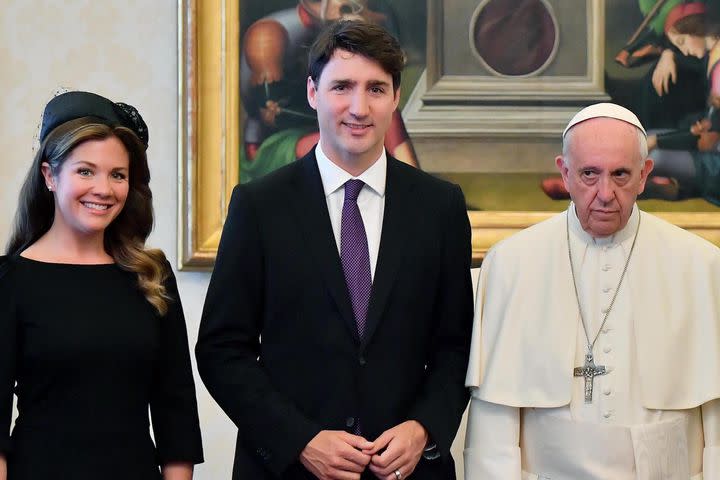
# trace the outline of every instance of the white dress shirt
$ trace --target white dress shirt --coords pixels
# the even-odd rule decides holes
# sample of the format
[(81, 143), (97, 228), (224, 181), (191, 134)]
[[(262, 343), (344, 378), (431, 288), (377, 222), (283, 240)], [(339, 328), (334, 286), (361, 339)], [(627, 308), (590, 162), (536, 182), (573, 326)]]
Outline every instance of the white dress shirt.
[(359, 179), (365, 183), (358, 197), (357, 202), (363, 221), (367, 238), (370, 261), (371, 278), (374, 279), (381, 235), (384, 212), (387, 165), (387, 156), (384, 148), (378, 160), (360, 175), (355, 177), (331, 161), (322, 150), (319, 143), (315, 151), (318, 166), (325, 195), (329, 214), (336, 243), (339, 253), (341, 244), (341, 226), (344, 197), (344, 186), (347, 181), (353, 179)]

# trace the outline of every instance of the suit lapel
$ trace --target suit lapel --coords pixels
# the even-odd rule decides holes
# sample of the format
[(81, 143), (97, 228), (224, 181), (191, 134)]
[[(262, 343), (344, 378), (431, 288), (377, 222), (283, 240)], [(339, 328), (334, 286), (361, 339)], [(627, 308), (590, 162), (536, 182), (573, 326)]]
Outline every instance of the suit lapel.
[(366, 331), (362, 344), (362, 349), (367, 345), (375, 332), (392, 289), (397, 271), (403, 260), (408, 237), (413, 226), (408, 212), (412, 207), (409, 193), (412, 186), (407, 176), (402, 174), (400, 162), (388, 156), (385, 202), (383, 220), (379, 250), (368, 311)]
[(300, 165), (296, 179), (296, 185), (298, 193), (298, 198), (289, 197), (288, 202), (295, 211), (305, 238), (308, 250), (315, 261), (328, 289), (353, 337), (358, 340), (357, 328), (333, 232), (323, 188), (313, 149), (310, 153), (298, 161)]

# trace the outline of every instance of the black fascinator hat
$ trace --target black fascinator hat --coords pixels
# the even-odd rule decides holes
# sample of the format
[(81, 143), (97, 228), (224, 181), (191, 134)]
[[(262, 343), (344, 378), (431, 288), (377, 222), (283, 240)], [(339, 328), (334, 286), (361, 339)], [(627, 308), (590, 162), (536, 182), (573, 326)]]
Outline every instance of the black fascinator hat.
[(130, 105), (123, 103), (115, 103), (108, 99), (94, 93), (79, 91), (71, 91), (56, 96), (46, 105), (43, 115), (39, 140), (41, 144), (50, 132), (60, 125), (77, 118), (88, 117), (96, 118), (102, 123), (112, 126), (121, 126), (131, 129), (139, 138), (147, 149), (149, 137), (147, 126), (138, 111)]

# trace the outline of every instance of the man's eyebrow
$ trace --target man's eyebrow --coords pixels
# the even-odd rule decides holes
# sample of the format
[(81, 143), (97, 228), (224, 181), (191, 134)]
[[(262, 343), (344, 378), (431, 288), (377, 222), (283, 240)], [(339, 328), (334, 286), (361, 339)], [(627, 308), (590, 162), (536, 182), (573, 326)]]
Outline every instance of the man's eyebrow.
[[(349, 79), (334, 79), (329, 83), (334, 86), (341, 85), (355, 85), (359, 82), (357, 80)], [(384, 80), (370, 80), (365, 83), (369, 86), (388, 86), (391, 84)]]
[(626, 167), (621, 167), (612, 171), (613, 174), (630, 173), (631, 171), (632, 170)]
[(330, 85), (335, 86), (341, 85), (342, 86), (349, 85), (353, 85), (357, 83), (356, 81), (349, 79), (335, 79), (330, 82)]

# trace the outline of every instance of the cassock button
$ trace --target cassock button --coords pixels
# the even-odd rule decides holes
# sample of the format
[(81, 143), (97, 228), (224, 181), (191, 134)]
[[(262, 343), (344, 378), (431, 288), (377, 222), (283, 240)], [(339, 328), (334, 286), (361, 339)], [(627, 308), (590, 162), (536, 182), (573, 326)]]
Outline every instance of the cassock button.
[(603, 271), (607, 272), (607, 271), (611, 270), (612, 266), (609, 264), (605, 264), (602, 268)]
[(612, 392), (611, 388), (607, 387), (603, 390), (603, 394), (607, 396), (609, 396)]
[(609, 310), (606, 306), (606, 308), (604, 308), (600, 311), (602, 312), (600, 313), (607, 314)]
[(360, 356), (358, 360), (360, 366), (365, 366), (367, 363), (367, 361), (365, 357), (364, 356)]
[(347, 417), (345, 424), (346, 424), (346, 427), (351, 428), (355, 425), (355, 418), (353, 417)]
[(608, 345), (603, 348), (604, 353), (610, 353), (612, 351), (612, 347)]
[(606, 419), (611, 417), (612, 416), (612, 412), (610, 411), (606, 411), (603, 413), (603, 417), (606, 418)]
[(608, 293), (613, 289), (610, 287), (604, 287), (602, 290), (603, 293)]

